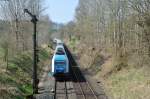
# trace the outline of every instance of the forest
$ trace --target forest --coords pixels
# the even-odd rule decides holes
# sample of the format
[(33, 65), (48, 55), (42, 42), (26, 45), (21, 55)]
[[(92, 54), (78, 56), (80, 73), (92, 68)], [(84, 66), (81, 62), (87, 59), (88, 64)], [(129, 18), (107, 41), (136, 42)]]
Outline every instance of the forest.
[(76, 7), (75, 19), (60, 29), (60, 30), (63, 35), (62, 37), (66, 40), (75, 53), (78, 53), (79, 57), (79, 63), (83, 65), (80, 65), (87, 70), (92, 71), (92, 75), (96, 77), (97, 79), (101, 79), (104, 84), (106, 91), (112, 99), (149, 99), (150, 97), (148, 94), (150, 92), (149, 87), (149, 79), (148, 74), (149, 76), (150, 56), (150, 0), (80, 0), (77, 9)]
[(31, 94), (33, 90), (32, 89), (32, 77), (33, 67), (32, 69), (33, 61), (33, 57), (32, 59), (33, 53), (33, 25), (30, 20), (31, 20), (31, 17), (23, 11), (27, 7), (32, 13), (36, 15), (39, 21), (38, 20), (37, 28), (38, 56), (38, 76), (39, 78), (42, 71), (43, 73), (43, 67), (41, 66), (45, 65), (45, 61), (48, 60), (49, 56), (49, 52), (45, 46), (47, 46), (50, 40), (50, 33), (55, 30), (53, 30), (54, 24), (49, 18), (47, 15), (42, 14), (46, 7), (42, 5), (43, 0), (1, 0), (0, 3), (0, 18), (1, 16), (0, 23), (0, 98), (3, 99), (24, 99), (24, 97)]
[(39, 20), (37, 25), (38, 43), (38, 49), (39, 59), (38, 66), (39, 76), (42, 71), (42, 67), (46, 62), (49, 58), (50, 50), (51, 49), (47, 46), (50, 45), (51, 39), (51, 35), (55, 35), (55, 33), (59, 33), (61, 35), (59, 37), (68, 45), (73, 53), (77, 54), (78, 58), (78, 61), (82, 68), (90, 72), (92, 72), (91, 75), (102, 82), (105, 90), (110, 99), (150, 99), (150, 72), (149, 74), (150, 66), (150, 0), (79, 0), (79, 2), (75, 12), (75, 18), (71, 21), (66, 24), (59, 24), (54, 22), (46, 15), (41, 14), (47, 8), (42, 4), (43, 0), (2, 0), (0, 3), (0, 97), (3, 97), (5, 99), (21, 99), (25, 96), (32, 93), (32, 49), (33, 49), (32, 40), (33, 27), (31, 21), (30, 23), (31, 18), (26, 14), (23, 11), (24, 8), (28, 8), (31, 12), (37, 16)]

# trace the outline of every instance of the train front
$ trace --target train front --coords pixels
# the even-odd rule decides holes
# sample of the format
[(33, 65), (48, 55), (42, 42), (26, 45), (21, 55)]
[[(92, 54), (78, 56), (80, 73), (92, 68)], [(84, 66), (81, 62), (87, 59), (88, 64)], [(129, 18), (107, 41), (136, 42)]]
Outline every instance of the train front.
[(53, 66), (52, 64), (52, 72), (54, 76), (59, 75), (64, 75), (68, 74), (69, 70), (68, 72), (69, 68), (68, 70), (69, 66), (68, 68), (68, 59), (64, 50), (63, 47), (59, 46), (60, 47), (56, 48), (56, 52), (53, 57), (52, 62)]

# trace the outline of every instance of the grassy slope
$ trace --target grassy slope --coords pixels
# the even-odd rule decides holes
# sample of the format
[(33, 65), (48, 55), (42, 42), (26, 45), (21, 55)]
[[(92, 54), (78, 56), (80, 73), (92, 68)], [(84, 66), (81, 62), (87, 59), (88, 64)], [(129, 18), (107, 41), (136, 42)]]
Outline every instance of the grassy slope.
[[(27, 52), (20, 55), (16, 56), (11, 59), (9, 59), (9, 64), (8, 71), (6, 72), (0, 71), (0, 94), (1, 94), (0, 98), (9, 99), (24, 99), (23, 97), (27, 95), (32, 93), (31, 77), (32, 75), (32, 62), (33, 64), (32, 57), (32, 53), (28, 52)], [(38, 70), (41, 71), (43, 65), (45, 60), (48, 59), (48, 53), (45, 49), (41, 49), (39, 52), (39, 57), (40, 61)], [(1, 65), (0, 67), (1, 69)]]
[(113, 66), (117, 66), (117, 63), (119, 62), (115, 62), (115, 60), (111, 58), (110, 58), (103, 63), (101, 70), (96, 76), (97, 79), (102, 79), (104, 86), (108, 95), (110, 99), (150, 99), (150, 94), (149, 96), (150, 90), (150, 71), (149, 73), (150, 68), (147, 66), (142, 66), (142, 67), (135, 65), (138, 63), (134, 63), (138, 61), (133, 61), (136, 59), (135, 56), (133, 60), (133, 58), (129, 58), (131, 63), (128, 63), (128, 66), (123, 68), (122, 69), (118, 71), (109, 72), (116, 67)]
[[(131, 65), (121, 69), (120, 71), (115, 71), (111, 73), (109, 72), (112, 70), (118, 65), (118, 62), (115, 62), (115, 61), (111, 55), (105, 53), (106, 54), (99, 52), (97, 54), (98, 49), (92, 51), (88, 45), (89, 48), (82, 46), (82, 44), (81, 43), (79, 47), (77, 44), (72, 43), (73, 41), (69, 44), (71, 46), (69, 47), (76, 46), (75, 48), (77, 51), (80, 57), (80, 59), (79, 61), (81, 66), (82, 66), (92, 72), (95, 72), (95, 68), (100, 71), (93, 75), (95, 77), (98, 79), (101, 79), (104, 85), (106, 92), (107, 96), (108, 94), (109, 99), (150, 99), (150, 72), (150, 68), (146, 66), (140, 67), (133, 67), (140, 61), (134, 61), (138, 58), (135, 56), (134, 55), (132, 59), (126, 58), (131, 61), (132, 64)], [(101, 56), (98, 58), (96, 57)], [(128, 66), (130, 64), (129, 62)]]
[(116, 73), (114, 73), (111, 75), (106, 79), (105, 79), (104, 83), (105, 87), (111, 98), (116, 99), (150, 99), (150, 94), (149, 96), (150, 90), (150, 75), (149, 71), (150, 69), (145, 67), (141, 67), (143, 68), (132, 68), (124, 69)]

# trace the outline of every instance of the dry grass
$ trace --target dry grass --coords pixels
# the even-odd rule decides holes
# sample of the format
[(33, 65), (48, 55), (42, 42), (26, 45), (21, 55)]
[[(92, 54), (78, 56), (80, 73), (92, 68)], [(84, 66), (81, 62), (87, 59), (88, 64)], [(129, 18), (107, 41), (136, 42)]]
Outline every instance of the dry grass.
[(80, 57), (79, 64), (82, 65), (82, 68), (90, 68), (90, 67), (93, 63), (94, 62), (96, 57), (98, 56), (100, 52), (99, 49), (95, 49), (94, 51), (92, 47), (90, 47), (86, 49), (85, 50), (83, 46), (83, 49), (81, 49), (79, 54), (77, 54), (81, 56)]
[[(94, 57), (98, 54), (104, 56), (104, 63), (101, 65), (99, 64), (100, 69), (99, 73), (94, 77), (101, 80), (105, 88), (105, 91), (109, 98), (110, 99), (150, 99), (150, 75), (149, 71), (150, 69), (148, 63), (147, 65), (142, 67), (141, 62), (142, 60), (142, 65), (144, 61), (140, 58), (132, 53), (130, 57), (128, 56), (126, 56), (121, 59), (114, 58), (112, 55), (109, 57), (110, 53), (108, 56), (106, 53), (107, 52), (99, 51), (98, 50), (92, 51), (90, 48), (84, 49), (87, 48), (82, 46), (82, 50), (81, 48), (79, 52), (80, 58), (79, 62), (83, 69), (84, 68), (89, 68), (89, 67), (93, 62)], [(122, 68), (118, 70), (115, 69), (119, 67), (118, 66)], [(93, 72), (95, 72), (94, 70)]]
[(118, 71), (116, 70), (114, 70), (119, 62), (112, 58), (110, 58), (107, 60), (105, 62), (102, 66), (101, 71), (95, 76), (96, 78), (101, 80), (102, 81), (105, 88), (106, 92), (110, 99), (150, 99), (150, 73), (150, 69), (148, 64), (146, 64), (143, 66), (138, 64), (141, 60), (140, 61), (136, 55), (136, 59), (134, 55), (134, 59), (133, 57), (129, 57), (127, 58), (129, 59), (124, 61), (129, 65), (126, 67), (120, 66), (123, 67), (123, 68)]
[(108, 77), (108, 78), (104, 80), (104, 84), (108, 94), (109, 94), (110, 98), (113, 99), (150, 99), (150, 75), (149, 70), (150, 70), (147, 66), (147, 68), (145, 67), (141, 67), (143, 68), (138, 68), (138, 69), (136, 68), (124, 69), (118, 72), (119, 73), (114, 73)]

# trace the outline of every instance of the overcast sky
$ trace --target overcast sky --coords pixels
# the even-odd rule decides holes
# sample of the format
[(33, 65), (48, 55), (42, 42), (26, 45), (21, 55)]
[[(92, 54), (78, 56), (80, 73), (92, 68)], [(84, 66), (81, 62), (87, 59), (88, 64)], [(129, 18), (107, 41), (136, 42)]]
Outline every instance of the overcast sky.
[(66, 23), (74, 19), (75, 9), (76, 8), (78, 4), (78, 0), (45, 0), (45, 1), (44, 5), (49, 8), (45, 11), (45, 14), (48, 14), (51, 20), (58, 23)]

